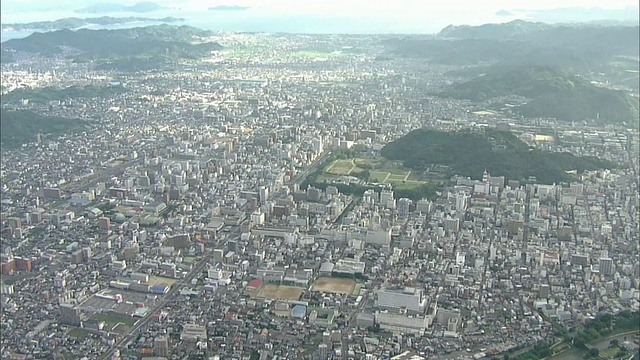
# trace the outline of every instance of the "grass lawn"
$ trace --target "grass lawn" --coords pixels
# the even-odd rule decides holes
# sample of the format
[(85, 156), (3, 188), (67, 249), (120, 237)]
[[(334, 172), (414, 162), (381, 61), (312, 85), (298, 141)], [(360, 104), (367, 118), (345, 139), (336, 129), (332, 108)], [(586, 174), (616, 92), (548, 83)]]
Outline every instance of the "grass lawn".
[(133, 326), (138, 320), (138, 318), (134, 318), (129, 316), (120, 315), (106, 314), (98, 314), (94, 316), (94, 319), (106, 322), (106, 323), (113, 324), (122, 323), (128, 326)]
[(360, 283), (356, 283), (356, 285), (354, 287), (352, 294), (354, 296), (358, 296), (363, 286), (364, 285)]
[(183, 262), (187, 264), (191, 264), (195, 262), (196, 258), (194, 257), (185, 256), (183, 259)]
[(84, 330), (80, 328), (72, 328), (67, 334), (71, 337), (79, 338), (81, 339), (89, 337), (90, 334)]
[(376, 171), (371, 171), (370, 173), (369, 182), (376, 182), (380, 183), (384, 182), (387, 177), (389, 174), (388, 172)]

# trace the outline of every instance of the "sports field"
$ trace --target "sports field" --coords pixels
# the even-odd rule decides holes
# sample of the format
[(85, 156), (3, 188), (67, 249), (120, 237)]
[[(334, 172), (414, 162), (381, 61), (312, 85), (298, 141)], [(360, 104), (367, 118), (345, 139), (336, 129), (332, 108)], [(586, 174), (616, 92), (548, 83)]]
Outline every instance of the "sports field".
[(298, 300), (304, 291), (304, 289), (299, 287), (290, 286), (273, 284), (265, 284), (260, 290), (257, 295), (257, 297), (270, 299), (277, 300)]
[(352, 279), (341, 278), (325, 277), (321, 277), (316, 280), (313, 286), (312, 290), (318, 292), (332, 293), (339, 294), (351, 294), (356, 284), (356, 281)]

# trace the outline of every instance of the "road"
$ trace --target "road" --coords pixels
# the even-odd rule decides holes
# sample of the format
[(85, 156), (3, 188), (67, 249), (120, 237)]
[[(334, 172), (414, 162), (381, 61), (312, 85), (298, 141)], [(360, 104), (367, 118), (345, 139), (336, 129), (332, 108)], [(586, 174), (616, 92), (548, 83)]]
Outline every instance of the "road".
[(105, 354), (103, 355), (103, 359), (109, 359), (114, 353), (116, 349), (124, 349), (130, 342), (134, 340), (140, 330), (144, 328), (149, 322), (152, 319), (151, 314), (159, 312), (184, 285), (189, 284), (194, 277), (202, 272), (213, 256), (212, 251), (199, 260), (186, 277), (175, 283), (169, 292), (163, 297), (162, 301), (158, 304), (142, 319), (135, 324), (134, 327)]
[(356, 323), (355, 318), (364, 308), (369, 301), (372, 290), (367, 290), (366, 294), (356, 309), (353, 310), (349, 316), (346, 327), (342, 331), (342, 337), (341, 348), (343, 359), (348, 359), (348, 345), (346, 340), (351, 331)]
[(322, 154), (315, 160), (311, 163), (309, 167), (294, 177), (294, 178), (291, 182), (292, 184), (296, 184), (300, 185), (307, 177), (309, 175), (322, 165), (331, 154), (331, 151), (327, 151)]

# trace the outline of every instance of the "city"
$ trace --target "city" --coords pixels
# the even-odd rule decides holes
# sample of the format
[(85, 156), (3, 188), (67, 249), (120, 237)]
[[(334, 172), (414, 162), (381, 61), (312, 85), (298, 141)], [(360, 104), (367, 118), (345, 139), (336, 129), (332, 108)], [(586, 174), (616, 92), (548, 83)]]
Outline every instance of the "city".
[[(2, 109), (84, 120), (83, 129), (62, 135), (34, 134), (34, 141), (2, 150), (2, 359), (160, 359), (448, 359), (515, 358), (546, 345), (551, 355), (568, 349), (588, 322), (606, 314), (637, 317), (640, 301), (638, 141), (638, 127), (572, 123), (549, 118), (525, 119), (479, 108), (478, 103), (433, 95), (456, 81), (457, 66), (432, 64), (403, 56), (385, 60), (380, 36), (344, 36), (217, 33), (214, 40), (228, 48), (174, 72), (142, 71), (122, 74), (71, 61), (65, 55), (51, 56), (15, 52), (16, 63), (2, 65), (3, 98), (14, 89), (95, 86), (107, 95), (38, 102), (25, 98), (3, 101)], [(385, 146), (421, 128), (450, 132), (485, 133), (486, 128), (509, 132), (532, 149), (605, 159), (621, 166), (571, 173), (571, 181), (552, 184), (492, 175), (492, 167), (465, 177), (434, 166), (421, 172), (381, 156)], [(633, 356), (638, 350), (638, 328), (616, 332), (617, 351)]]

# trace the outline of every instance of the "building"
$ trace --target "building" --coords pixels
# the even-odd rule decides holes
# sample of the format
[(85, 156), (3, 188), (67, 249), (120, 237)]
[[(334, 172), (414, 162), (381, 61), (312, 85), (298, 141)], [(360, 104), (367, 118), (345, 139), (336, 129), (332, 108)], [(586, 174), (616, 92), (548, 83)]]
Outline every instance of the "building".
[(64, 324), (76, 326), (80, 326), (82, 319), (82, 315), (80, 311), (76, 307), (71, 304), (66, 303), (62, 303), (59, 307), (60, 315), (60, 322)]
[(318, 359), (323, 360), (327, 360), (328, 358), (328, 345), (326, 344), (319, 344), (318, 347)]
[(411, 204), (412, 204), (411, 200), (407, 198), (402, 198), (398, 200), (398, 207), (397, 205), (398, 216), (405, 218), (409, 216)]
[(181, 340), (188, 341), (192, 341), (207, 340), (207, 334), (206, 327), (201, 325), (193, 324), (185, 324), (182, 331), (181, 336)]
[(384, 312), (377, 312), (375, 316), (376, 323), (378, 323), (382, 329), (395, 333), (409, 333), (420, 334), (424, 333), (429, 326), (431, 318), (428, 316), (419, 316), (413, 317), (397, 314), (392, 314)]
[(169, 357), (169, 345), (167, 337), (161, 336), (154, 339), (154, 353), (156, 356)]
[(421, 289), (406, 287), (407, 288), (395, 289), (384, 289), (377, 292), (377, 298), (375, 304), (378, 307), (382, 308), (399, 309), (403, 308), (410, 311), (419, 312), (423, 312), (426, 306), (427, 300)]
[(600, 258), (599, 261), (599, 270), (601, 274), (606, 275), (612, 275), (614, 272), (614, 266), (613, 259), (609, 258)]
[(110, 226), (110, 218), (106, 217), (100, 217), (99, 220), (99, 228), (102, 230), (109, 230)]

